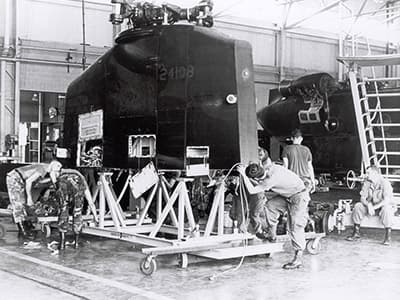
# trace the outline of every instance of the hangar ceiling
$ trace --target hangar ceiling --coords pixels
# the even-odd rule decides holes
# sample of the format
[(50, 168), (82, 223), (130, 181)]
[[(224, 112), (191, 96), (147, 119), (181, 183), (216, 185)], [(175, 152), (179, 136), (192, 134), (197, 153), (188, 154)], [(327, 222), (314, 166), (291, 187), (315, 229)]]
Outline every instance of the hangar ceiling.
[[(396, 44), (400, 42), (400, 0), (394, 0), (284, 0), (214, 0), (214, 15), (217, 20), (231, 20), (263, 26), (268, 26), (275, 24), (280, 27), (288, 30), (296, 28), (308, 29), (312, 29), (335, 33), (342, 35), (356, 35), (378, 40), (391, 42)], [(169, 1), (185, 7), (199, 2), (196, 0), (177, 0), (175, 1)]]

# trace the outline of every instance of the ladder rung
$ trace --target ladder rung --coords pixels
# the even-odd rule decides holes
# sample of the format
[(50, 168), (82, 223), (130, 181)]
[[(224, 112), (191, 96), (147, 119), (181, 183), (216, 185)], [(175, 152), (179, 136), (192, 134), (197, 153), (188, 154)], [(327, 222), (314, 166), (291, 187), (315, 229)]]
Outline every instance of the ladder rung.
[(369, 82), (386, 81), (399, 81), (400, 79), (400, 77), (383, 78), (369, 78), (365, 77), (364, 80), (365, 81)]
[(390, 181), (395, 182), (400, 182), (400, 177), (390, 177), (394, 175), (382, 175), (382, 176)]
[(373, 142), (375, 141), (371, 141), (367, 143), (367, 146), (369, 146), (375, 143)]
[(400, 155), (400, 152), (396, 151), (396, 152), (394, 151), (390, 152), (388, 151), (384, 152), (386, 151), (377, 151), (376, 154), (391, 155)]
[(378, 167), (383, 168), (390, 168), (390, 169), (394, 168), (395, 169), (400, 168), (400, 165), (381, 165)]
[(390, 178), (400, 178), (400, 175), (398, 174), (383, 174), (383, 176)]
[(391, 182), (400, 182), (400, 179), (392, 179), (386, 178)]
[(373, 112), (400, 112), (400, 108), (387, 108), (383, 109), (371, 109), (368, 111)]
[(380, 93), (375, 94), (366, 94), (366, 97), (396, 97), (400, 96), (400, 93)]
[(384, 141), (388, 142), (395, 141), (400, 141), (400, 137), (394, 138), (388, 138), (384, 137), (386, 138), (374, 138), (375, 141)]
[(400, 123), (371, 123), (370, 126), (377, 127), (399, 127), (400, 125)]

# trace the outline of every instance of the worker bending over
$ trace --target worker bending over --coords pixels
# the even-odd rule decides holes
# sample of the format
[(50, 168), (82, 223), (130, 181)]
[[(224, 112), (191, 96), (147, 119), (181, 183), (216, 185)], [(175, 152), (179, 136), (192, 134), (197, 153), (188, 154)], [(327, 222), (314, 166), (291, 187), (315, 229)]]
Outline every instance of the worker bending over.
[[(6, 181), (7, 187), (14, 220), (18, 227), (20, 233), (25, 237), (27, 236), (26, 228), (27, 226), (26, 219), (27, 215), (26, 211), (26, 207), (30, 207), (34, 205), (32, 197), (32, 188), (33, 184), (39, 181), (43, 182), (50, 182), (55, 183), (62, 167), (61, 163), (55, 160), (49, 163), (33, 164), (20, 167), (14, 169), (8, 173), (7, 172)], [(49, 175), (49, 177), (45, 176)]]
[[(298, 268), (302, 266), (302, 255), (305, 248), (305, 234), (304, 229), (308, 219), (307, 207), (310, 199), (309, 194), (302, 180), (293, 172), (281, 166), (274, 164), (269, 158), (265, 161), (264, 168), (257, 164), (250, 164), (246, 169), (242, 166), (237, 169), (242, 176), (245, 186), (250, 194), (256, 194), (271, 191), (275, 193), (273, 198), (267, 200), (266, 207), (267, 217), (267, 221), (270, 227), (268, 233), (271, 240), (276, 240), (276, 231), (280, 214), (288, 211), (288, 232), (292, 242), (292, 245), (295, 251), (295, 255), (292, 261), (283, 265), (283, 268), (288, 269)], [(249, 178), (253, 178), (256, 182), (254, 186)]]
[(385, 228), (385, 235), (383, 243), (385, 245), (390, 245), (391, 239), (391, 230), (395, 209), (393, 195), (393, 189), (389, 181), (381, 175), (378, 167), (374, 166), (369, 166), (366, 171), (366, 179), (363, 184), (360, 194), (360, 202), (355, 204), (352, 214), (352, 218), (354, 225), (353, 234), (346, 239), (352, 241), (360, 239), (360, 225), (365, 216), (369, 215), (372, 216), (377, 213)]
[(58, 227), (60, 235), (59, 248), (61, 250), (65, 249), (65, 242), (66, 244), (65, 236), (68, 230), (69, 222), (69, 211), (71, 207), (73, 210), (73, 220), (74, 244), (75, 248), (78, 248), (79, 236), (83, 225), (82, 212), (85, 196), (88, 201), (90, 207), (92, 203), (91, 195), (87, 184), (82, 174), (76, 170), (70, 169), (63, 169), (61, 174), (58, 178), (56, 195), (59, 201), (60, 209), (58, 223)]
[(303, 181), (307, 189), (312, 193), (315, 191), (315, 179), (314, 171), (312, 163), (312, 155), (310, 150), (308, 147), (301, 144), (303, 140), (302, 133), (300, 129), (296, 129), (291, 133), (291, 138), (292, 144), (288, 145), (284, 148), (282, 153), (283, 165), (290, 170), (297, 174)]
[[(249, 213), (249, 217), (250, 223), (254, 230), (256, 236), (261, 239), (270, 239), (272, 238), (266, 235), (266, 231), (268, 231), (268, 225), (266, 221), (266, 207), (265, 207), (267, 199), (264, 191), (256, 194), (248, 194)], [(268, 163), (269, 156), (268, 151), (261, 147), (258, 147), (258, 152), (259, 164), (264, 168)]]

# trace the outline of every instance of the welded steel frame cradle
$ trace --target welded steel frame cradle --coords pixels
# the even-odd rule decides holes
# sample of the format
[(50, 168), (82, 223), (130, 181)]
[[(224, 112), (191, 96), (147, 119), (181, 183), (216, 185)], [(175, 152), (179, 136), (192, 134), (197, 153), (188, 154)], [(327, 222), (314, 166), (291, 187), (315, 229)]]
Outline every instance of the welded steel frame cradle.
[[(195, 223), (189, 199), (186, 183), (189, 179), (178, 179), (178, 184), (170, 195), (165, 184), (166, 179), (160, 173), (158, 183), (153, 186), (145, 204), (139, 215), (130, 218), (127, 213), (122, 211), (119, 202), (123, 194), (129, 188), (129, 177), (119, 197), (114, 192), (111, 182), (111, 173), (104, 172), (99, 174), (99, 181), (98, 186), (93, 196), (94, 200), (98, 199), (98, 222), (93, 221), (84, 226), (83, 233), (125, 241), (141, 246), (147, 260), (154, 260), (156, 256), (161, 255), (178, 254), (181, 258), (180, 266), (186, 268), (188, 264), (188, 254), (219, 260), (252, 255), (268, 254), (284, 250), (282, 245), (289, 240), (288, 235), (278, 236), (277, 243), (264, 242), (256, 239), (254, 235), (247, 232), (243, 233), (235, 232), (226, 233), (224, 226), (225, 185), (221, 182), (217, 187), (208, 219), (204, 229), (200, 230)], [(152, 223), (151, 219), (146, 217), (149, 208), (153, 201), (156, 201), (157, 215), (156, 222)], [(313, 241), (316, 246), (325, 233), (318, 233), (310, 232), (306, 234), (306, 239)], [(174, 208), (174, 202), (178, 202), (178, 215), (176, 215)], [(165, 234), (172, 235), (176, 238), (169, 238), (159, 237)], [(165, 224), (168, 215), (173, 225)], [(111, 216), (112, 225), (106, 223), (106, 219)], [(185, 225), (185, 217), (188, 221)], [(108, 206), (109, 212), (105, 211)]]

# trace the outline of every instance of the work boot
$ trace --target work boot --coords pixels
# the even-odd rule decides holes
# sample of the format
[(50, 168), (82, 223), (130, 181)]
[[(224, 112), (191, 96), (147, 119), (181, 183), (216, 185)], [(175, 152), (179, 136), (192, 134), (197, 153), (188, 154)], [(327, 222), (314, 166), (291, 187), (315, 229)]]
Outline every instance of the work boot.
[(383, 245), (389, 246), (391, 242), (391, 228), (385, 228), (385, 237), (383, 243)]
[(360, 224), (354, 224), (353, 232), (352, 235), (347, 237), (346, 240), (349, 241), (356, 241), (360, 239), (361, 238), (360, 233)]
[(58, 249), (61, 250), (65, 250), (66, 239), (65, 238), (65, 232), (60, 232), (59, 235), (60, 236)]
[(299, 250), (296, 250), (295, 253), (294, 259), (290, 262), (283, 265), (283, 268), (286, 269), (296, 269), (302, 267), (302, 257), (303, 251)]
[(79, 248), (79, 233), (78, 233), (74, 235), (74, 248), (77, 249)]

